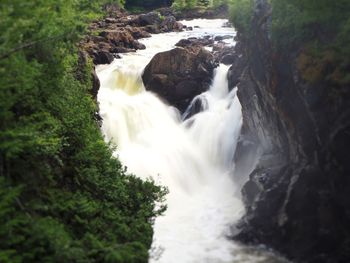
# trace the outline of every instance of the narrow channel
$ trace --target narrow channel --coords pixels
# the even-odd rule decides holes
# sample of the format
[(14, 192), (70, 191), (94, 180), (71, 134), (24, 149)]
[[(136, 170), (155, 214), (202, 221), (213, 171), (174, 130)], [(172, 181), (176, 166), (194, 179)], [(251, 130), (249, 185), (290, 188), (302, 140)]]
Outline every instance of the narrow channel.
[[(142, 71), (156, 53), (172, 49), (179, 40), (190, 37), (200, 37), (206, 35), (236, 35), (233, 28), (223, 27), (226, 21), (221, 19), (211, 20), (197, 19), (190, 21), (181, 21), (185, 25), (194, 27), (193, 31), (159, 34), (140, 41), (146, 45), (146, 49), (124, 55), (108, 66), (102, 65), (97, 68), (98, 76), (102, 84), (98, 96), (100, 114), (103, 119), (102, 130), (106, 140), (118, 146), (115, 153), (131, 173), (144, 178), (152, 178), (157, 183), (168, 187), (169, 191), (166, 202), (168, 206), (165, 215), (156, 219), (154, 227), (154, 239), (151, 251), (151, 262), (209, 263), (248, 262), (285, 262), (262, 249), (243, 247), (228, 238), (233, 226), (245, 212), (239, 194), (239, 187), (235, 187), (233, 157), (242, 124), (241, 107), (235, 89), (229, 92), (227, 80), (228, 66), (222, 65), (216, 68), (210, 89), (195, 98), (201, 105), (202, 111), (186, 119), (187, 112), (182, 117), (175, 108), (169, 106), (154, 94), (145, 90), (141, 79)], [(233, 38), (226, 41), (231, 45), (235, 44)]]

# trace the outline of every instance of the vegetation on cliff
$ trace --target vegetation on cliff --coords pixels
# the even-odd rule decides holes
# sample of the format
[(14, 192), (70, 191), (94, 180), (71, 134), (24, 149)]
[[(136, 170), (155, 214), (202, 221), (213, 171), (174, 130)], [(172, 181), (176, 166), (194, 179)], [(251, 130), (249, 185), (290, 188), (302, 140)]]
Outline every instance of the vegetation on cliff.
[[(348, 178), (349, 170), (349, 163), (346, 157), (349, 146), (349, 66), (349, 23), (350, 1), (270, 0), (232, 0), (231, 19), (239, 31), (236, 51), (242, 58), (242, 73), (238, 78), (238, 94), (242, 107), (243, 117), (245, 125), (242, 138), (260, 146), (262, 155), (255, 170), (251, 174), (242, 191), (244, 203), (247, 209), (240, 226), (242, 231), (236, 236), (239, 240), (252, 244), (265, 244), (279, 251), (296, 262), (348, 262), (350, 257), (349, 245), (350, 235), (348, 227), (350, 205), (348, 195), (350, 186)], [(237, 83), (236, 78), (230, 78), (230, 83)], [(240, 150), (243, 154), (247, 148), (242, 147)]]
[(216, 8), (228, 4), (229, 0), (175, 0), (172, 6), (174, 9), (179, 10), (189, 9), (200, 8)]
[(105, 144), (94, 117), (96, 105), (88, 94), (92, 86), (91, 79), (91, 62), (82, 64), (78, 57), (78, 51), (75, 44), (84, 32), (88, 21), (101, 15), (100, 7), (110, 1), (92, 1), (44, 0), (38, 1), (4, 0), (0, 8), (0, 90), (0, 241), (0, 262), (147, 262), (149, 249), (152, 239), (152, 220), (164, 210), (163, 206), (156, 208), (156, 203), (163, 200), (166, 190), (150, 181), (145, 182), (132, 175), (128, 175), (119, 161), (112, 157), (112, 152), (109, 146)]
[[(305, 80), (314, 83), (327, 81), (331, 86), (348, 85), (350, 82), (350, 76), (348, 69), (350, 65), (350, 48), (348, 44), (350, 41), (350, 2), (346, 0), (333, 1), (325, 0), (321, 1), (303, 0), (294, 1), (290, 0), (269, 0), (272, 9), (271, 34), (271, 38), (274, 48), (277, 52), (285, 50), (296, 50), (300, 51), (299, 68), (302, 73)], [(230, 7), (231, 20), (240, 31), (245, 33), (250, 32), (253, 9), (256, 4), (254, 0), (231, 0)]]

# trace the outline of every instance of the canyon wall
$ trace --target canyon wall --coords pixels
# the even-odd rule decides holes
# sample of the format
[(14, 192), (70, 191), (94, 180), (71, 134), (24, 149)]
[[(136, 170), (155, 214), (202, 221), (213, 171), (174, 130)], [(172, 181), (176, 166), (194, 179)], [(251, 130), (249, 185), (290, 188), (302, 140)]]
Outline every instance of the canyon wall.
[(298, 262), (348, 262), (350, 255), (350, 233), (349, 229), (350, 209), (350, 179), (349, 175), (350, 163), (347, 151), (350, 147), (349, 127), (350, 123), (349, 88), (340, 95), (325, 83), (311, 84), (303, 80), (298, 64), (302, 48), (277, 52), (272, 46), (270, 37), (271, 19), (271, 8), (266, 0), (256, 0), (252, 25), (253, 33), (248, 37), (242, 33), (238, 35), (236, 50), (236, 60), (230, 69), (229, 80), (231, 88), (238, 86), (238, 95), (242, 105), (244, 122), (243, 132), (236, 156), (239, 168), (247, 152), (259, 149), (261, 156), (256, 167), (243, 187), (242, 194), (247, 212), (239, 226), (240, 232), (235, 237), (245, 243), (256, 244), (265, 244)]

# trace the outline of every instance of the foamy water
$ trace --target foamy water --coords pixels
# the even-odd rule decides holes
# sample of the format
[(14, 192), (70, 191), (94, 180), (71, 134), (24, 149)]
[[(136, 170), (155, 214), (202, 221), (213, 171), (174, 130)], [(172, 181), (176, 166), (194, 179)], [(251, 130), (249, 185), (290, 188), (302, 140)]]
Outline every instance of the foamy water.
[[(150, 38), (141, 40), (146, 46), (146, 50), (126, 54), (108, 66), (98, 66), (97, 71), (101, 86), (98, 96), (100, 114), (103, 119), (102, 131), (107, 141), (111, 141), (118, 146), (115, 153), (130, 172), (142, 178), (153, 178), (157, 183), (168, 187), (170, 192), (166, 201), (168, 208), (165, 215), (156, 219), (154, 227), (154, 240), (152, 245), (150, 262), (179, 263), (208, 262), (212, 263), (237, 262), (280, 262), (268, 253), (264, 253), (259, 250), (246, 248), (228, 239), (230, 228), (244, 213), (242, 202), (237, 197), (235, 183), (232, 176), (233, 166), (233, 157), (242, 122), (241, 107), (234, 89), (229, 93), (227, 81), (228, 66), (220, 65), (215, 71), (215, 75), (210, 90), (195, 98), (202, 101), (205, 109), (183, 122), (175, 109), (167, 105), (154, 94), (145, 90), (141, 78), (142, 71), (156, 53), (171, 49), (182, 38), (207, 35), (235, 35), (234, 29), (221, 27), (226, 21), (221, 19), (213, 20), (198, 19), (182, 23), (192, 26), (200, 26), (192, 31), (176, 33), (169, 33), (154, 35)], [(233, 38), (228, 43), (234, 44)]]

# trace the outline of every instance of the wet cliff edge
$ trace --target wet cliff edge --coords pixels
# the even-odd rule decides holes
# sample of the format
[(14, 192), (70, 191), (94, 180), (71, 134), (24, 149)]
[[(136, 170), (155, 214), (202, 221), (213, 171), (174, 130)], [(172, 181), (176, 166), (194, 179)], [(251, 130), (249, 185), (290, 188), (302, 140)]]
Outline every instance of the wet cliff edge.
[(276, 53), (271, 45), (270, 33), (271, 8), (266, 0), (256, 0), (252, 23), (253, 33), (248, 37), (243, 34), (238, 34), (236, 50), (236, 59), (229, 72), (230, 88), (238, 86), (238, 95), (241, 102), (244, 122), (242, 134), (236, 155), (237, 169), (244, 162), (249, 153), (259, 151), (261, 156), (255, 169), (250, 175), (242, 190), (243, 199), (247, 212), (239, 224), (235, 239), (248, 244), (264, 244), (280, 252), (296, 262), (350, 262), (350, 200), (348, 196), (350, 189), (350, 180), (349, 176), (350, 166), (347, 150), (350, 146), (350, 122), (349, 89), (341, 96), (335, 97), (334, 93), (327, 83), (320, 83), (313, 85), (303, 80), (297, 65), (297, 59), (301, 51), (296, 49)]

